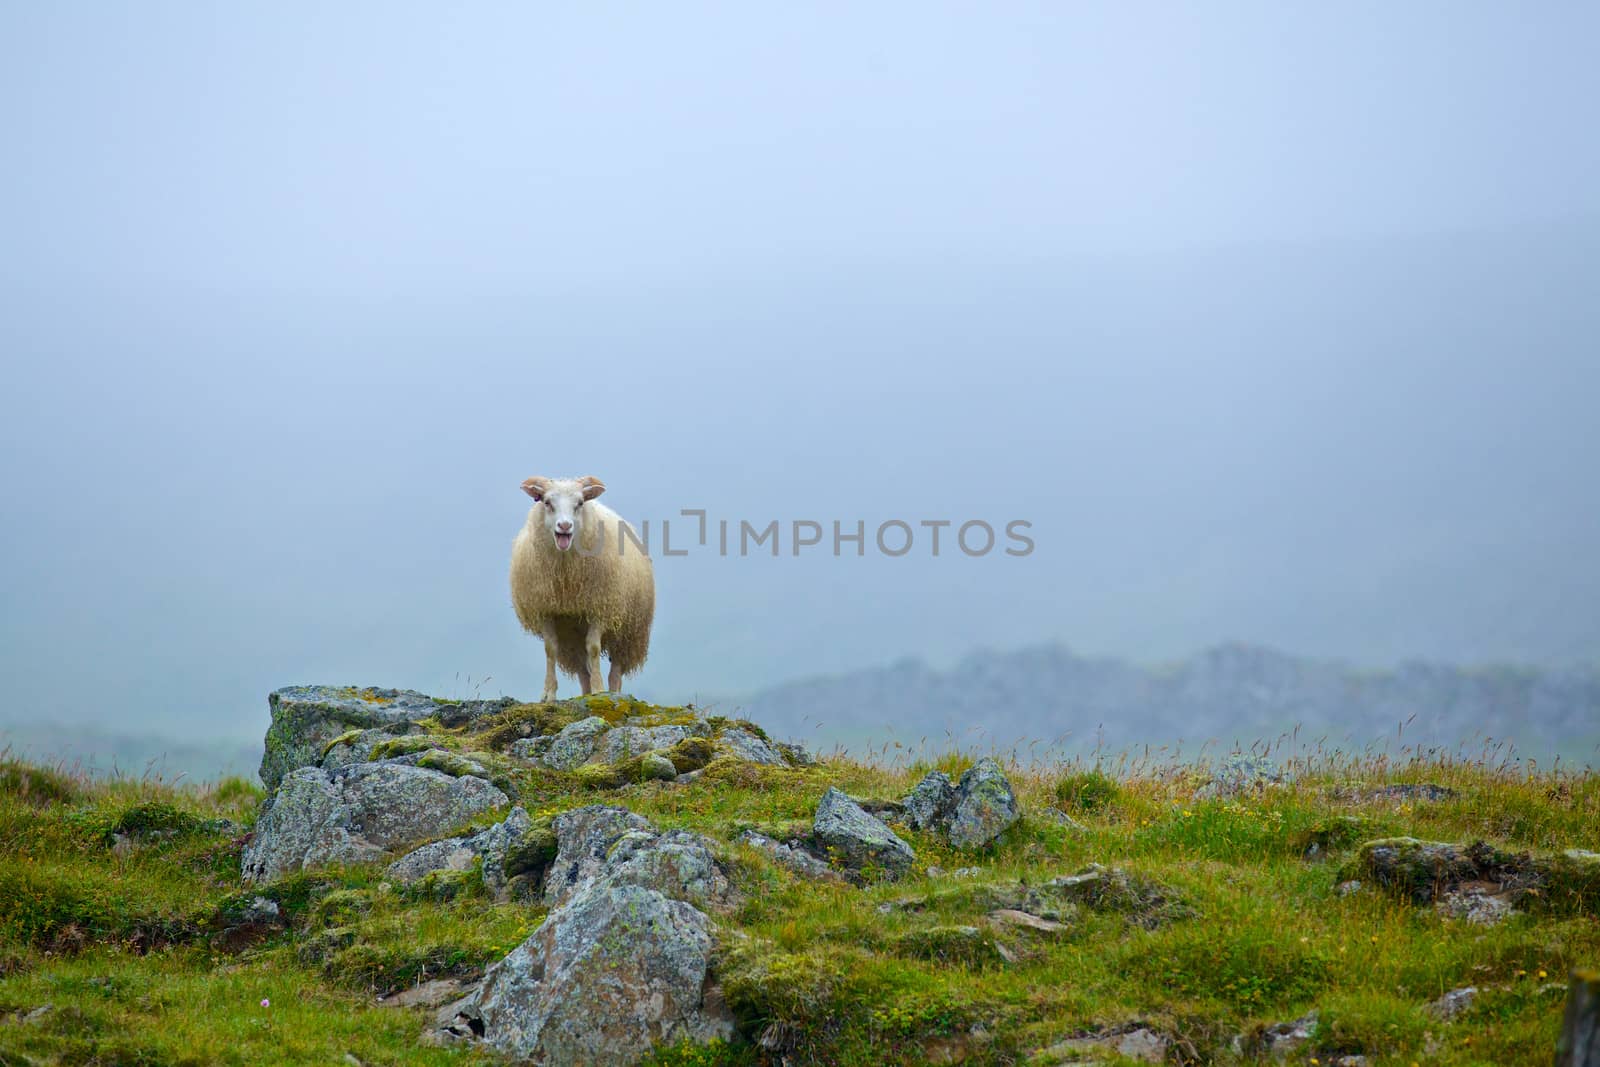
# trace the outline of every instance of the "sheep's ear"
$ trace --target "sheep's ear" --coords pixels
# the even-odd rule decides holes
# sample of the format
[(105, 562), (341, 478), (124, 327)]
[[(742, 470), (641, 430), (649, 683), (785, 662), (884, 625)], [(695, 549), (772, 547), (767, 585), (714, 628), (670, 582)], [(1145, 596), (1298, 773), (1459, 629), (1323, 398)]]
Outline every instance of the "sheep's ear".
[(537, 502), (548, 492), (550, 479), (542, 477), (531, 477), (522, 482), (522, 489)]
[(585, 476), (577, 480), (582, 487), (582, 498), (587, 501), (595, 499), (605, 491), (605, 485), (598, 479), (592, 476)]

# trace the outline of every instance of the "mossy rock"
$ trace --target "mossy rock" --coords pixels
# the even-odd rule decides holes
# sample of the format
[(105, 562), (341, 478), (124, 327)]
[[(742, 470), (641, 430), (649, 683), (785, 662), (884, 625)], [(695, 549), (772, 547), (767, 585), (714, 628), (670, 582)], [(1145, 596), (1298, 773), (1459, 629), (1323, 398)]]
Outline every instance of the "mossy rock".
[(369, 760), (376, 761), (400, 757), (439, 748), (448, 742), (438, 736), (424, 733), (401, 736), (375, 744), (369, 755)]
[(500, 712), (477, 721), (472, 736), (477, 747), (499, 752), (515, 741), (525, 737), (557, 734), (562, 728), (589, 716), (587, 712), (568, 703), (551, 702), (513, 705)]
[(1546, 885), (1543, 895), (1544, 906), (1564, 914), (1594, 914), (1600, 911), (1600, 853), (1577, 849), (1571, 849), (1542, 861)]
[(803, 1031), (824, 1029), (819, 1025), (837, 1014), (842, 990), (842, 976), (851, 970), (855, 953), (843, 947), (823, 944), (800, 952), (785, 952), (769, 941), (747, 938), (727, 947), (720, 958), (719, 969), (725, 997), (738, 1018), (750, 1024), (775, 1022), (795, 1025)]
[(729, 729), (741, 729), (759, 738), (765, 743), (772, 744), (772, 740), (765, 730), (757, 724), (749, 720), (741, 718), (731, 718), (720, 716), (710, 716), (704, 720), (713, 730), (717, 735)]
[(536, 822), (520, 839), (507, 847), (502, 864), (503, 873), (508, 880), (521, 876), (539, 873), (552, 863), (558, 852), (558, 840), (549, 820)]
[(1482, 842), (1467, 846), (1443, 842), (1426, 841), (1411, 837), (1394, 837), (1370, 841), (1362, 845), (1357, 856), (1340, 871), (1338, 881), (1358, 880), (1381, 887), (1416, 904), (1429, 904), (1454, 886), (1466, 881), (1481, 880), (1498, 882), (1509, 887), (1526, 888), (1535, 880), (1523, 876), (1529, 869), (1528, 857), (1503, 852)]
[(893, 938), (889, 946), (896, 954), (940, 963), (982, 968), (1009, 962), (1011, 955), (995, 937), (991, 931), (968, 925), (939, 925), (920, 930), (910, 931)]
[(343, 925), (328, 928), (304, 939), (296, 947), (296, 956), (301, 964), (312, 965), (324, 963), (355, 943), (358, 937), (358, 932), (354, 926)]
[(416, 766), (446, 774), (452, 777), (488, 777), (489, 770), (481, 764), (465, 755), (436, 748), (430, 748), (417, 762)]

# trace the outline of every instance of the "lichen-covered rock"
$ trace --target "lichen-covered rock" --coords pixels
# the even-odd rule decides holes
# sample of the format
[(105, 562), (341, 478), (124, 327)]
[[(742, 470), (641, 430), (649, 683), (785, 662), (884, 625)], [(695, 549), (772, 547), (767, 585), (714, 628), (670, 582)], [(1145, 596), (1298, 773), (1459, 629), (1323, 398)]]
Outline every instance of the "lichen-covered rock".
[(1287, 778), (1274, 762), (1262, 756), (1234, 753), (1226, 758), (1207, 783), (1195, 791), (1196, 800), (1230, 798), (1249, 793), (1258, 793), (1270, 786), (1285, 784)]
[(322, 757), (318, 764), (325, 770), (334, 770), (373, 759), (374, 749), (379, 745), (401, 737), (407, 737), (423, 733), (423, 728), (408, 720), (384, 726), (346, 732), (325, 746)]
[(533, 826), (532, 820), (521, 806), (516, 806), (501, 822), (470, 835), (453, 837), (430, 843), (408, 853), (387, 867), (386, 878), (403, 885), (415, 883), (435, 872), (468, 872), (481, 860), (481, 877), (484, 888), (497, 897), (503, 898), (507, 895), (511, 879), (527, 872), (525, 864), (519, 861), (518, 852), (526, 843)]
[(269, 881), (299, 869), (334, 863), (353, 863), (377, 860), (401, 845), (446, 833), (485, 812), (509, 803), (506, 795), (483, 778), (452, 776), (424, 768), (394, 763), (363, 763), (329, 772), (317, 767), (302, 767), (289, 773), (263, 807), (253, 835), (243, 854), (242, 870), (246, 881)]
[(1164, 1063), (1172, 1040), (1165, 1035), (1144, 1025), (1134, 1024), (1124, 1028), (1089, 1034), (1065, 1039), (1035, 1053), (1028, 1061), (1031, 1067), (1070, 1063), (1101, 1062), (1092, 1058), (1096, 1054), (1114, 1054), (1122, 1059), (1145, 1063)]
[(731, 727), (722, 731), (717, 739), (718, 743), (728, 749), (737, 758), (757, 764), (782, 767), (787, 765), (785, 759), (761, 738), (755, 734), (740, 727)]
[(407, 690), (320, 686), (289, 686), (269, 694), (271, 721), (265, 737), (265, 749), (259, 773), (268, 790), (276, 788), (285, 774), (298, 768), (320, 764), (329, 743), (351, 731), (412, 722), (437, 714), (441, 705), (423, 694)]
[(638, 885), (653, 889), (673, 899), (689, 901), (703, 908), (723, 908), (731, 903), (733, 890), (704, 837), (688, 831), (676, 830), (658, 834), (651, 830), (632, 830), (623, 834), (611, 848), (600, 876), (611, 884)]
[(560, 814), (551, 822), (557, 841), (558, 851), (546, 877), (544, 894), (547, 905), (557, 906), (582, 888), (582, 884), (597, 877), (604, 869), (612, 848), (629, 831), (648, 831), (652, 829), (647, 820), (622, 808), (591, 805)]
[(1428, 1005), (1429, 1013), (1443, 1021), (1451, 1021), (1471, 1008), (1478, 993), (1477, 987), (1469, 986), (1450, 990)]
[(947, 775), (940, 771), (933, 771), (925, 775), (905, 798), (903, 804), (907, 822), (915, 830), (930, 830), (939, 826), (948, 818), (956, 796), (955, 787)]
[(614, 727), (603, 734), (598, 749), (598, 759), (609, 763), (672, 747), (690, 736), (689, 728), (681, 725), (663, 725), (650, 727), (624, 726)]
[(753, 830), (747, 830), (735, 840), (762, 852), (780, 865), (805, 878), (822, 881), (843, 881), (841, 874), (800, 846), (798, 842), (782, 843)]
[(658, 1045), (730, 1039), (735, 1020), (711, 978), (712, 942), (709, 921), (697, 908), (642, 886), (599, 882), (589, 886), (555, 910), (529, 939), (487, 972), (481, 989), (454, 1013), (489, 1045), (512, 1058), (549, 1065), (632, 1064), (644, 1058)]
[(1471, 886), (1451, 890), (1444, 893), (1435, 904), (1435, 908), (1443, 917), (1461, 920), (1474, 925), (1493, 926), (1509, 918), (1514, 911), (1514, 905), (1507, 895), (1496, 893), (1485, 887)]
[(560, 730), (545, 749), (539, 760), (546, 766), (558, 770), (572, 770), (588, 762), (593, 758), (601, 737), (610, 729), (609, 722), (598, 716), (591, 716), (568, 725)]
[(1421, 840), (1410, 837), (1395, 837), (1366, 842), (1340, 876), (1379, 886), (1420, 905), (1431, 903), (1465, 882), (1491, 883), (1498, 892), (1519, 892), (1542, 887), (1545, 881), (1539, 863), (1532, 856), (1508, 854), (1481, 842), (1467, 846)]
[(511, 743), (506, 750), (508, 754), (519, 758), (537, 761), (541, 761), (543, 756), (555, 739), (553, 735), (541, 735), (536, 737), (521, 738)]
[(1083, 870), (1073, 875), (1052, 878), (1039, 889), (1043, 892), (1052, 894), (1062, 902), (1123, 915), (1128, 921), (1147, 928), (1154, 928), (1167, 922), (1190, 917), (1194, 914), (1192, 907), (1166, 886), (1117, 868), (1108, 868), (1098, 864), (1091, 864)]
[(817, 844), (835, 853), (848, 865), (858, 869), (874, 865), (893, 877), (903, 874), (915, 861), (915, 854), (909, 845), (890, 830), (884, 823), (865, 812), (860, 805), (836, 788), (830, 788), (820, 802), (813, 826), (813, 837)]
[(1020, 818), (1020, 810), (1010, 783), (996, 760), (985, 756), (963, 774), (955, 789), (946, 831), (950, 843), (959, 849), (986, 846)]
[(679, 772), (671, 759), (658, 752), (650, 752), (640, 757), (639, 766), (641, 777), (646, 780), (670, 781), (675, 780)]

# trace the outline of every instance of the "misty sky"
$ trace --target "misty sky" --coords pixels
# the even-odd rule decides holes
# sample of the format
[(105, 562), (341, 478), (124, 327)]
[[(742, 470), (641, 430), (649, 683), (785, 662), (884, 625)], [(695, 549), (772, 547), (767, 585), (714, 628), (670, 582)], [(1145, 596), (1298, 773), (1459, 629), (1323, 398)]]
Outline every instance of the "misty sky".
[(302, 682), (388, 684), (454, 695), (538, 694), (544, 658), (509, 610), (505, 570), (528, 475), (600, 475), (624, 516), (655, 521), (694, 506), (734, 520), (1030, 520), (1037, 549), (1027, 557), (904, 556), (661, 559), (655, 652), (632, 690), (677, 701), (917, 655), (943, 665), (971, 648), (1061, 640), (1085, 651), (1159, 661), (1233, 638), (1376, 665), (1409, 658), (1593, 663), (1600, 648), (1600, 430), (1600, 268), (1599, 7), (1592, 4), (917, 4), (850, 5), (144, 5), (4, 4), (0, 20), (0, 356), (4, 361), (0, 534), (0, 720), (109, 724), (130, 730), (259, 738), (270, 688)]

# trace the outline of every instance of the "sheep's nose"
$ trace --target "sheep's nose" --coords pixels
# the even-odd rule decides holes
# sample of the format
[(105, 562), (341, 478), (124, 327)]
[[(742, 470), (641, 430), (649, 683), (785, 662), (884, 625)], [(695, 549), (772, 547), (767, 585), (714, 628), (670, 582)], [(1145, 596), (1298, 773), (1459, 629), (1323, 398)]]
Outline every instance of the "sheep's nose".
[(568, 521), (557, 522), (557, 531), (563, 533), (571, 532), (572, 527), (572, 523)]

